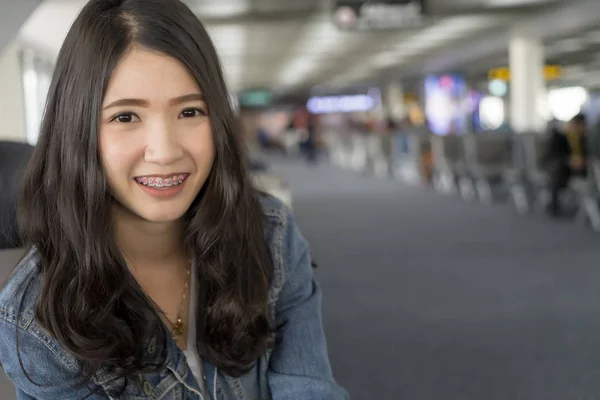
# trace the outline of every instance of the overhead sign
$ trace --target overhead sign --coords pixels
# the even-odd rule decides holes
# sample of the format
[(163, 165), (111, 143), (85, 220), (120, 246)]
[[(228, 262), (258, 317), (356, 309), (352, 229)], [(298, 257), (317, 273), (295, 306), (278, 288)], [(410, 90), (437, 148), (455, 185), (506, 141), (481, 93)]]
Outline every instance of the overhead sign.
[(510, 81), (510, 70), (507, 68), (504, 67), (500, 68), (495, 68), (488, 71), (488, 80), (493, 81), (499, 80), (500, 81)]
[[(510, 68), (503, 67), (499, 68), (491, 69), (488, 73), (488, 78), (490, 81), (495, 80), (510, 81), (511, 77)], [(557, 65), (548, 65), (544, 67), (543, 73), (546, 80), (556, 80), (561, 78), (563, 74), (563, 70), (561, 66)]]
[(334, 22), (339, 29), (346, 30), (376, 30), (420, 27), (424, 22), (424, 0), (354, 0), (337, 0), (335, 4), (333, 16)]
[(546, 65), (544, 69), (544, 75), (546, 80), (555, 80), (560, 79), (563, 75), (563, 70), (561, 66), (555, 65)]
[(248, 90), (242, 91), (239, 95), (239, 100), (238, 102), (240, 107), (259, 108), (271, 106), (273, 102), (273, 94), (268, 90), (257, 89), (259, 90)]
[(370, 89), (364, 94), (333, 95), (329, 96), (314, 96), (309, 99), (307, 103), (307, 110), (314, 114), (327, 114), (340, 113), (363, 112), (370, 111), (381, 102), (381, 93), (376, 89)]

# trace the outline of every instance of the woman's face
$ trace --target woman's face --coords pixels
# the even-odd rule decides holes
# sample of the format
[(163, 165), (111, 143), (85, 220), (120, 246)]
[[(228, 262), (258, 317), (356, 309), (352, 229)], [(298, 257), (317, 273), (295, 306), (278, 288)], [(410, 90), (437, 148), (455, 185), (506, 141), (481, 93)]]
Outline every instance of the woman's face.
[(103, 103), (99, 139), (100, 154), (104, 172), (112, 194), (121, 206), (145, 220), (156, 222), (168, 222), (177, 220), (186, 212), (204, 184), (211, 170), (215, 156), (213, 136), (207, 107), (201, 89), (193, 77), (183, 65), (174, 59), (162, 54), (141, 49), (134, 49), (123, 58), (112, 74)]

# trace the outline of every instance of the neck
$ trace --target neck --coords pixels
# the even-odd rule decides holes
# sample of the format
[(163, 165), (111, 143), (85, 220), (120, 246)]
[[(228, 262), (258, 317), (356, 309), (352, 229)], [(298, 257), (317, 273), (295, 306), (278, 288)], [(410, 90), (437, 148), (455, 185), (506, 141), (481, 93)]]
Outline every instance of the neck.
[(113, 226), (116, 242), (127, 262), (133, 270), (142, 266), (146, 269), (153, 269), (172, 268), (173, 264), (187, 261), (183, 244), (183, 225), (181, 220), (171, 222), (159, 223), (147, 221), (117, 205), (113, 213)]

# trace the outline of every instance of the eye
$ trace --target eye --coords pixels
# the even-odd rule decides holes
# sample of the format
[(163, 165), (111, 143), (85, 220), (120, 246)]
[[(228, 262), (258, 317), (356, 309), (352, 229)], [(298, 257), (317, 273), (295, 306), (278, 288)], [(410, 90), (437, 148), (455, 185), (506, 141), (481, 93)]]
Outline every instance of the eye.
[(138, 122), (140, 121), (139, 117), (138, 117), (133, 113), (128, 112), (124, 113), (121, 113), (112, 118), (111, 122), (127, 123)]
[(206, 113), (204, 110), (197, 108), (190, 108), (182, 111), (180, 115), (180, 118), (192, 118), (206, 115)]

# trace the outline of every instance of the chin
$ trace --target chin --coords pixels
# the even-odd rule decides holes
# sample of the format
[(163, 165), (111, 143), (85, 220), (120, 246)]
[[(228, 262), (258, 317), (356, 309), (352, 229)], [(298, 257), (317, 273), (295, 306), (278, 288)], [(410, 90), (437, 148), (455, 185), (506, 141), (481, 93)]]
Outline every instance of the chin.
[(183, 212), (182, 214), (175, 215), (177, 214), (169, 214), (145, 215), (141, 215), (141, 217), (145, 220), (149, 222), (158, 223), (169, 223), (177, 221), (183, 216)]
[(164, 207), (163, 208), (152, 210), (147, 209), (136, 212), (141, 218), (149, 222), (163, 223), (167, 223), (176, 221), (182, 218), (187, 210), (183, 208), (179, 209), (168, 209)]
[(121, 212), (129, 215), (128, 219), (140, 220), (158, 223), (168, 223), (176, 221), (182, 218), (187, 211), (187, 207), (180, 205), (159, 205), (137, 204), (128, 204), (118, 203), (118, 208)]

